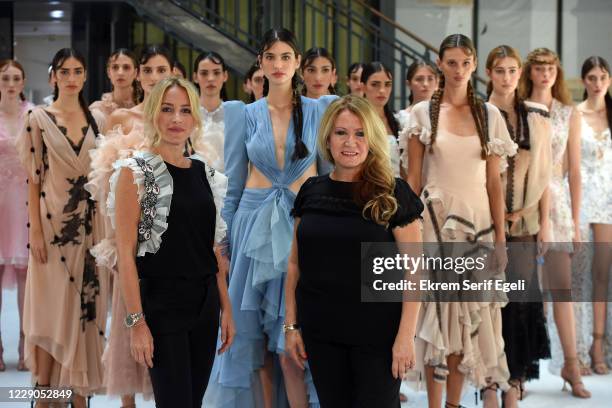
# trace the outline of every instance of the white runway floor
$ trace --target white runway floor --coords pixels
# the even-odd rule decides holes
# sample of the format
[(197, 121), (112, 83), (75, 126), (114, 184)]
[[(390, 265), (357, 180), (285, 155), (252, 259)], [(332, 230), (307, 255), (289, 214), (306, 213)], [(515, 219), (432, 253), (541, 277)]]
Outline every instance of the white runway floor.
[[(546, 368), (547, 362), (542, 360), (541, 367), (541, 379), (527, 384), (528, 397), (518, 405), (527, 408), (605, 408), (612, 407), (612, 374), (605, 376), (590, 376), (584, 378), (584, 382), (594, 396), (588, 400), (581, 400), (574, 398), (567, 392), (561, 392), (562, 380), (558, 377), (551, 375)], [(16, 291), (4, 290), (2, 296), (1, 330), (4, 347), (4, 357), (7, 367), (6, 372), (0, 372), (0, 387), (23, 386), (30, 384), (28, 371), (24, 373), (16, 371), (16, 366), (18, 358), (17, 348), (18, 342), (18, 315), (16, 301)], [(402, 408), (416, 408), (427, 407), (426, 392), (415, 393), (401, 387), (409, 395), (409, 403), (403, 404)], [(111, 408), (120, 407), (120, 401), (116, 399), (110, 399), (103, 396), (97, 396), (92, 399), (91, 407), (96, 408)], [(474, 390), (470, 389), (463, 398), (462, 404), (468, 407), (475, 407)], [(29, 406), (29, 404), (0, 402), (0, 408), (12, 408)], [(150, 401), (146, 402), (137, 399), (137, 407), (154, 407), (154, 403)], [(477, 406), (482, 407), (480, 400)]]

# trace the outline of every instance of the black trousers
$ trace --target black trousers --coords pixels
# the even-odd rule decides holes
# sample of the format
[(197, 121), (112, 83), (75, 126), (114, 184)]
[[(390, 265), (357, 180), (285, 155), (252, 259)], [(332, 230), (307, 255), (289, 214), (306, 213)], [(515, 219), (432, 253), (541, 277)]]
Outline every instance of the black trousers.
[(401, 379), (394, 379), (391, 372), (392, 356), (391, 345), (386, 346), (370, 345), (357, 346), (335, 343), (312, 337), (302, 332), (309, 364), (319, 399), (322, 408), (400, 408), (399, 392), (401, 383)]
[(187, 331), (182, 331), (165, 334), (154, 334), (153, 368), (149, 369), (156, 404), (156, 408), (174, 408), (178, 407), (191, 408), (201, 408), (203, 398), (209, 379), (215, 355), (216, 344), (219, 325), (219, 309), (217, 303), (217, 307), (207, 308), (203, 313), (197, 324)]

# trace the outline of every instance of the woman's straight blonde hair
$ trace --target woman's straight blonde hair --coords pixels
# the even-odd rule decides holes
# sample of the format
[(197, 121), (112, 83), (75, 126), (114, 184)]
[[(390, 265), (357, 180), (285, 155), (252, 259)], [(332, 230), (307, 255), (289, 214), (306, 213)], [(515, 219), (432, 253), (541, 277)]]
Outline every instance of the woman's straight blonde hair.
[(183, 88), (187, 93), (190, 104), (191, 114), (195, 122), (194, 130), (192, 134), (189, 138), (189, 143), (193, 146), (197, 146), (201, 143), (202, 137), (202, 117), (201, 117), (199, 96), (197, 91), (192, 83), (178, 76), (172, 76), (158, 82), (153, 88), (144, 106), (144, 134), (146, 143), (151, 147), (158, 146), (161, 140), (161, 133), (157, 124), (160, 111), (164, 96), (168, 89), (175, 87)]
[(356, 197), (358, 203), (364, 205), (363, 216), (372, 220), (380, 225), (388, 226), (390, 218), (394, 215), (398, 207), (397, 201), (394, 196), (395, 182), (390, 162), (389, 143), (385, 125), (370, 103), (364, 98), (352, 95), (348, 95), (338, 99), (329, 105), (321, 121), (318, 135), (318, 147), (321, 153), (330, 163), (335, 164), (329, 148), (329, 140), (335, 127), (336, 120), (342, 112), (349, 111), (358, 117), (362, 125), (364, 137), (368, 144), (368, 154), (362, 166), (360, 175), (361, 185)]

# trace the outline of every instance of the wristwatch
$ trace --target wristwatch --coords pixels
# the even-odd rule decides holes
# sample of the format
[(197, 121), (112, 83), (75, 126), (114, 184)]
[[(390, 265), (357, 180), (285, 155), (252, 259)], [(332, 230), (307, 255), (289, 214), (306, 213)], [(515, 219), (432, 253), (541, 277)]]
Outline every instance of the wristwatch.
[(144, 316), (142, 312), (138, 312), (136, 313), (128, 313), (125, 318), (124, 322), (126, 327), (131, 328), (135, 326), (140, 320), (144, 318)]

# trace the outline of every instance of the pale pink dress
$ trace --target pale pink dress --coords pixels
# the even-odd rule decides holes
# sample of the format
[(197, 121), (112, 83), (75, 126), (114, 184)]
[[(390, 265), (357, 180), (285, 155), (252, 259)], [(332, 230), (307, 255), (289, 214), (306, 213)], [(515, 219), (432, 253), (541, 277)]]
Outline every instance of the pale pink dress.
[[(426, 207), (423, 213), (423, 243), (462, 242), (473, 242), (483, 246), (492, 246), (495, 236), (486, 185), (486, 161), (481, 158), (481, 147), (478, 135), (464, 137), (439, 129), (435, 141), (432, 154), (428, 153), (431, 142), (431, 125), (429, 113), (430, 102), (425, 101), (415, 105), (400, 136), (400, 146), (407, 146), (409, 138), (416, 137), (425, 146), (422, 199)], [(425, 379), (425, 365), (434, 367), (434, 378), (442, 383), (448, 374), (446, 359), (449, 355), (458, 354), (463, 356), (458, 368), (472, 385), (479, 388), (485, 386), (487, 378), (506, 389), (509, 375), (504, 349), (501, 327), (501, 308), (505, 303), (498, 301), (422, 302), (418, 320), (415, 343), (417, 358), (416, 374), (419, 379)], [(489, 153), (502, 157), (502, 167), (506, 165), (505, 157), (515, 155), (518, 147), (510, 138), (505, 122), (498, 109), (486, 102), (488, 114)]]
[[(101, 362), (105, 341), (106, 318), (108, 307), (108, 274), (101, 268), (97, 268), (89, 251), (103, 236), (104, 228), (98, 213), (98, 203), (92, 201), (83, 187), (90, 169), (89, 151), (95, 148), (96, 135), (92, 124), (88, 127), (79, 146), (73, 144), (54, 121), (54, 117), (39, 106), (29, 111), (23, 131), (17, 138), (16, 145), (20, 160), (32, 181), (40, 185), (40, 217), (47, 254), (47, 262), (43, 264), (30, 257), (26, 282), (23, 318), (23, 329), (25, 336), (25, 361), (33, 376), (32, 381), (37, 381), (38, 368), (36, 354), (37, 348), (43, 349), (53, 357), (50, 383), (51, 387), (68, 386), (81, 396), (102, 391), (103, 368)], [(95, 113), (95, 120), (99, 124), (102, 119)]]
[[(85, 187), (101, 205), (101, 210), (106, 228), (105, 238), (91, 250), (98, 265), (117, 274), (116, 259), (115, 233), (107, 213), (107, 201), (110, 187), (109, 180), (114, 171), (114, 163), (118, 160), (130, 157), (134, 151), (142, 148), (144, 139), (142, 122), (135, 121), (131, 131), (127, 134), (123, 133), (121, 127), (117, 126), (100, 137), (97, 150), (91, 152), (92, 162), (92, 170), (89, 176), (89, 182)], [(137, 363), (131, 355), (130, 346), (130, 330), (124, 326), (124, 320), (127, 313), (121, 294), (118, 276), (115, 276), (112, 292), (111, 322), (108, 340), (102, 359), (105, 370), (104, 375), (104, 383), (107, 395), (117, 397), (125, 395), (141, 394), (147, 400), (152, 398), (152, 388), (147, 368)]]
[(0, 188), (2, 192), (0, 196), (0, 224), (2, 228), (0, 235), (0, 268), (4, 267), (3, 279), (0, 283), (0, 287), (11, 288), (15, 286), (16, 280), (16, 273), (26, 273), (28, 260), (28, 231), (27, 227), (28, 217), (26, 202), (28, 193), (27, 182), (27, 174), (20, 163), (17, 151), (14, 145), (19, 133), (22, 131), (26, 113), (34, 106), (28, 102), (21, 103), (20, 121), (16, 129), (10, 129), (4, 121), (0, 119)]

